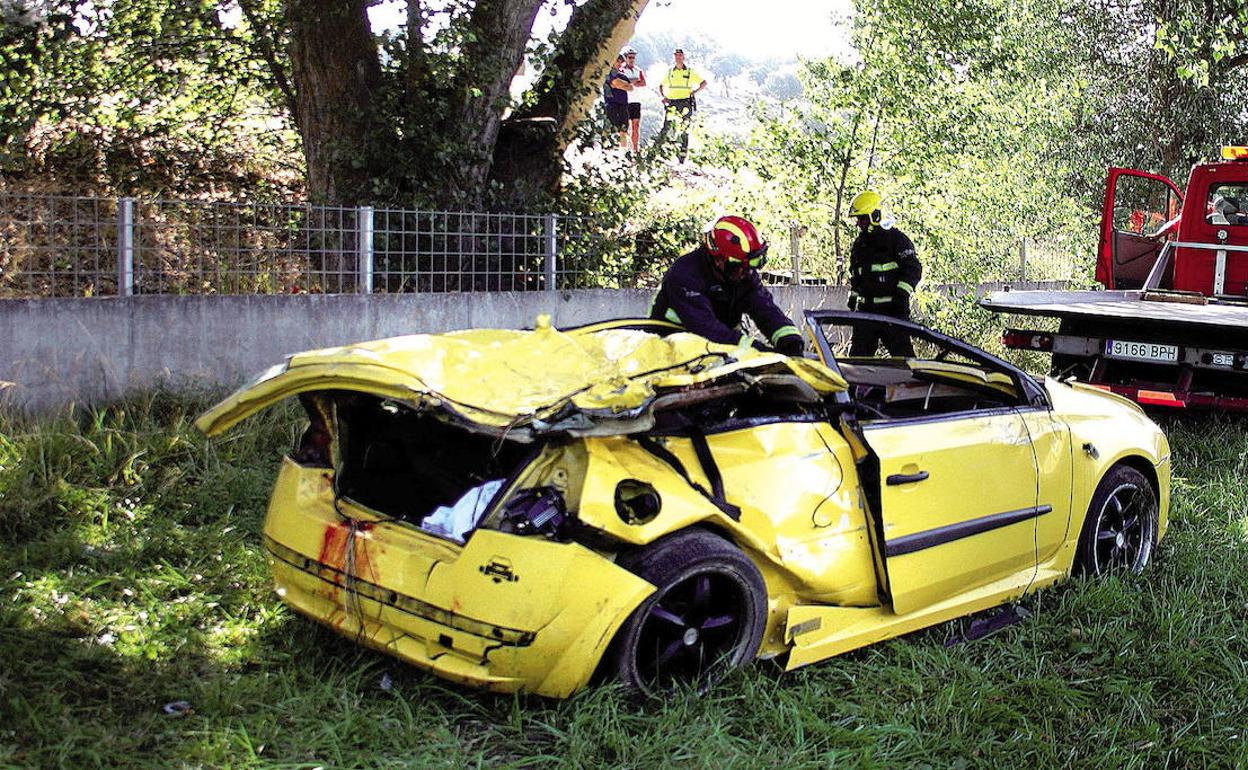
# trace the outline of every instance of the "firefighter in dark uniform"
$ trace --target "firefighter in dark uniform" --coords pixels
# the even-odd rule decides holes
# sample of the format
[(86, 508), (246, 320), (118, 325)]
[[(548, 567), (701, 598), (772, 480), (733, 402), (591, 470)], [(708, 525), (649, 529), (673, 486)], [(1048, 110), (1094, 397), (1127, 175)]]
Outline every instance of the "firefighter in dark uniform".
[(714, 342), (726, 344), (752, 344), (760, 349), (765, 347), (740, 330), (739, 325), (747, 314), (775, 350), (786, 355), (802, 355), (804, 347), (802, 337), (791, 321), (776, 305), (770, 293), (762, 284), (757, 270), (765, 264), (768, 245), (751, 222), (741, 217), (726, 216), (718, 219), (705, 234), (703, 244), (676, 260), (666, 274), (652, 306), (650, 318), (674, 322)]
[[(855, 218), (859, 233), (851, 247), (849, 309), (910, 320), (910, 298), (921, 278), (922, 269), (911, 240), (882, 215), (882, 198), (877, 192), (867, 190), (855, 196), (850, 205), (849, 216)], [(850, 356), (874, 357), (881, 341), (891, 356), (914, 357), (914, 350), (909, 334), (888, 331), (869, 325), (859, 325), (855, 327), (850, 349)]]

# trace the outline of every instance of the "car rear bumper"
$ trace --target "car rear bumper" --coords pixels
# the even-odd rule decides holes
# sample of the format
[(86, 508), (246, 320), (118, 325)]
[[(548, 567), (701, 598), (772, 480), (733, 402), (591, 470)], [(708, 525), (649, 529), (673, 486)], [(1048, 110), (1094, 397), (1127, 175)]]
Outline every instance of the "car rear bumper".
[(401, 522), (376, 520), (341, 499), (336, 511), (325, 469), (303, 468), (287, 458), (278, 478), (265, 526), (265, 547), (279, 597), (294, 609), (352, 639), (454, 681), (499, 692), (526, 692), (564, 698), (589, 680), (613, 636), (630, 612), (654, 590), (653, 586), (584, 546), (485, 530), (476, 531), (462, 547)]

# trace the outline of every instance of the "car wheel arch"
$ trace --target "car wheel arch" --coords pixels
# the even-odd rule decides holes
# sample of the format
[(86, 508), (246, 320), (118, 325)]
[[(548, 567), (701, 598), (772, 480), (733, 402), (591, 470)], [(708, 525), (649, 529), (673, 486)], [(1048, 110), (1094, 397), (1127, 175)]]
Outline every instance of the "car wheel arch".
[(1142, 473), (1149, 483), (1156, 501), (1160, 504), (1160, 485), (1154, 464), (1145, 457), (1138, 455), (1127, 455), (1119, 458), (1102, 474), (1102, 478), (1117, 466), (1122, 465), (1133, 468)]

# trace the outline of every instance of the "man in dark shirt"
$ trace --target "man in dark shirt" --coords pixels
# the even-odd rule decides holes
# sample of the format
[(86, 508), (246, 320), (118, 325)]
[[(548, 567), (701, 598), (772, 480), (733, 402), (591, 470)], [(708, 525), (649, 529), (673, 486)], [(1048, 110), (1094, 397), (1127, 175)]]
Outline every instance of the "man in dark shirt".
[(618, 55), (613, 66), (605, 78), (603, 88), (603, 103), (604, 111), (609, 123), (619, 134), (619, 145), (621, 149), (628, 149), (629, 145), (628, 125), (629, 121), (628, 92), (634, 89), (630, 79), (622, 71), (625, 61), (624, 55)]
[[(882, 198), (877, 192), (867, 190), (857, 195), (850, 204), (849, 216), (855, 218), (859, 233), (851, 248), (849, 309), (890, 316), (905, 320), (910, 319), (910, 297), (921, 279), (922, 269), (910, 239), (882, 215)], [(881, 329), (871, 325), (857, 325), (855, 329), (850, 349), (850, 356), (874, 356), (881, 341), (892, 356), (914, 357), (914, 350), (909, 335)]]
[(737, 328), (747, 314), (776, 350), (786, 355), (802, 355), (804, 346), (800, 333), (790, 320), (776, 305), (770, 293), (762, 284), (757, 271), (765, 263), (768, 246), (752, 223), (742, 217), (726, 216), (717, 220), (705, 235), (702, 245), (678, 258), (665, 275), (651, 309), (651, 318), (671, 321), (714, 342), (726, 344), (752, 344), (756, 347), (765, 347)]

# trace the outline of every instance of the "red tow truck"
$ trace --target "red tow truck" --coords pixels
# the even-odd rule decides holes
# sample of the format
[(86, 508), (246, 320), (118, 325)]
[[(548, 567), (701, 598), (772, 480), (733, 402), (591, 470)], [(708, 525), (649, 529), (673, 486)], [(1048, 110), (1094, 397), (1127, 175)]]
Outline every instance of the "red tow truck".
[(1193, 166), (1185, 192), (1164, 176), (1123, 168), (1110, 168), (1107, 180), (1095, 277), (1104, 290), (1082, 291), (1003, 291), (986, 296), (979, 304), (994, 312), (1059, 319), (1058, 332), (1007, 328), (1002, 339), (1007, 348), (1052, 352), (1051, 374), (1060, 378), (1072, 377), (1146, 405), (1182, 408), (1248, 410), (1248, 147), (1222, 147), (1220, 161)]

